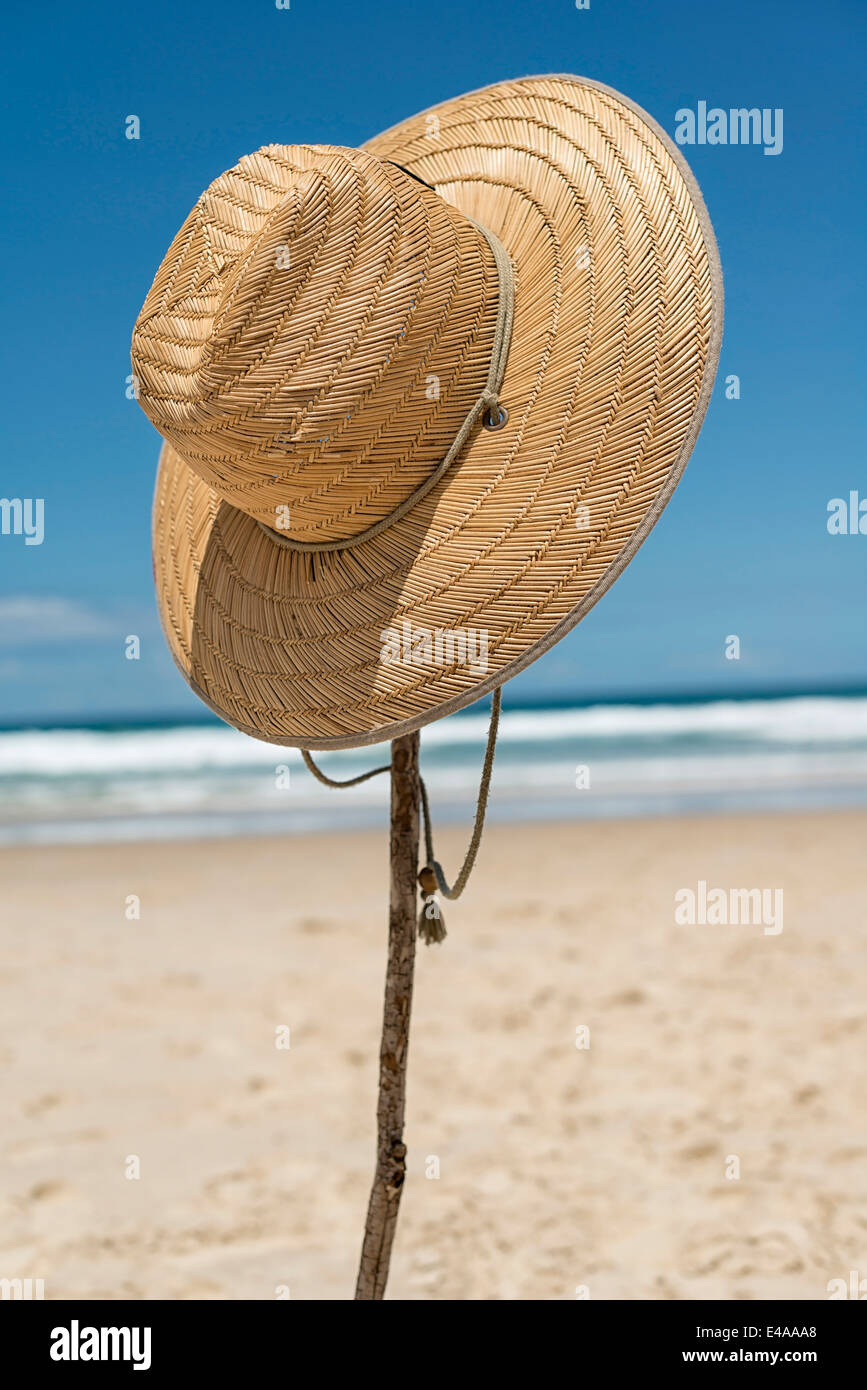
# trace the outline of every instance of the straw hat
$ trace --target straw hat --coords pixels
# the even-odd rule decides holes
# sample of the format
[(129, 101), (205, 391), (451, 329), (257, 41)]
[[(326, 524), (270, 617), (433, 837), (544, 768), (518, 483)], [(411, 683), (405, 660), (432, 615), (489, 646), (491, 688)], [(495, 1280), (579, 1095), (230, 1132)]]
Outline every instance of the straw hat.
[(584, 79), (558, 75), (505, 82), (452, 100), (397, 125), (358, 150), (322, 145), (270, 146), (242, 159), (207, 188), (173, 241), (136, 322), (131, 353), (141, 404), (164, 438), (154, 508), (154, 569), (161, 617), (174, 658), (190, 685), (222, 718), (258, 739), (310, 749), (358, 746), (396, 737), (468, 704), (524, 668), (572, 628), (625, 567), (669, 500), (694, 444), (711, 391), (722, 332), (722, 289), (716, 245), (701, 195), (678, 149), (650, 117), (612, 90)]

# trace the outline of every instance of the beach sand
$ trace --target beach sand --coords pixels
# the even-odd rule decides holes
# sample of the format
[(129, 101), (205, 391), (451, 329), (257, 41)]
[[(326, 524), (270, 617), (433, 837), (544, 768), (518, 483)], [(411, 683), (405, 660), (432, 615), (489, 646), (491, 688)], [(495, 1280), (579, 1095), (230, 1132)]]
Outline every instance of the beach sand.
[[(582, 1286), (592, 1299), (825, 1299), (828, 1280), (867, 1273), (867, 1176), (864, 859), (867, 813), (491, 826), (465, 898), (446, 907), (447, 943), (419, 951), (410, 1055), (407, 1173), (388, 1294), (393, 1299), (573, 1299)], [(4, 850), (2, 854), (0, 1277), (43, 1278), (46, 1298), (272, 1299), (282, 1285), (297, 1299), (351, 1298), (374, 1156), (375, 1089), (386, 932), (387, 836), (369, 833), (275, 839)], [(777, 936), (756, 925), (677, 925), (673, 895), (702, 879), (714, 887), (783, 888), (785, 925)], [(440, 831), (439, 857), (454, 872), (467, 830)], [(127, 896), (140, 897), (140, 920), (126, 919)], [(589, 1027), (590, 1048), (576, 1048), (576, 1028)], [(281, 1027), (290, 1028), (290, 1049), (274, 1046)]]

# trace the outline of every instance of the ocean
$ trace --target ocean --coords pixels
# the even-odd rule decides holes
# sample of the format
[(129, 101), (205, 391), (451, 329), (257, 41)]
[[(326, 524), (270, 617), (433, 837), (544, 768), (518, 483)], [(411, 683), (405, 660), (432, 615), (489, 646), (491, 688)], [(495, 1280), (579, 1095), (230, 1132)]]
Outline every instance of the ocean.
[[(492, 788), (490, 819), (634, 817), (768, 809), (816, 809), (867, 804), (867, 694), (611, 702), (526, 708), (510, 708), (507, 689)], [(306, 771), (299, 752), (257, 742), (214, 720), (209, 722), (0, 729), (0, 844), (91, 842), (327, 830), (386, 824), (389, 780), (384, 776), (353, 790), (335, 791), (322, 787)], [(480, 706), (422, 730), (422, 769), (431, 796), (435, 823), (468, 817), (475, 802), (488, 722), (488, 708)], [(386, 746), (314, 756), (330, 775), (346, 778), (388, 759)]]

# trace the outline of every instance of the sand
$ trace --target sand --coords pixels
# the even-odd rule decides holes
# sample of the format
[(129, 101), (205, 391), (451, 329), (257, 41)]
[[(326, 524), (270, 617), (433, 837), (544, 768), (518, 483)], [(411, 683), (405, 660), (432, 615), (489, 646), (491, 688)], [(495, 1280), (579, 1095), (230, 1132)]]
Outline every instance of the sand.
[[(858, 813), (491, 827), (465, 899), (447, 908), (448, 942), (420, 951), (413, 1019), (407, 1137), (410, 1163), (388, 1289), (391, 1299), (574, 1299), (581, 1288), (593, 1299), (825, 1299), (828, 1280), (867, 1273), (867, 1179), (864, 860), (867, 814)], [(369, 834), (3, 851), (0, 1066), (4, 1121), (0, 1143), (0, 1277), (43, 1278), (46, 1298), (216, 1299), (326, 1299), (351, 1297), (373, 1159), (376, 1064), (385, 940), (386, 837)], [(759, 925), (678, 925), (674, 895), (702, 879), (712, 886), (784, 888), (784, 930), (773, 936)], [(454, 866), (466, 832), (441, 832), (442, 861)], [(140, 897), (140, 920), (126, 918), (127, 896)], [(575, 1047), (578, 1027), (589, 1028), (590, 1047)], [(290, 1048), (275, 1047), (279, 1028), (289, 1028)]]

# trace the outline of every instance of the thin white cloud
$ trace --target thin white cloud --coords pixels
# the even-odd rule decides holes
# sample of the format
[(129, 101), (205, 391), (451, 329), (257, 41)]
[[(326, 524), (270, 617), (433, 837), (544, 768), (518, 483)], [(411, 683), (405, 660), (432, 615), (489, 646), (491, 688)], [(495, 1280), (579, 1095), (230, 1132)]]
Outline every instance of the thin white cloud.
[(52, 642), (117, 637), (119, 628), (108, 617), (83, 603), (60, 596), (19, 596), (0, 600), (0, 640), (6, 647), (28, 645)]

